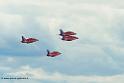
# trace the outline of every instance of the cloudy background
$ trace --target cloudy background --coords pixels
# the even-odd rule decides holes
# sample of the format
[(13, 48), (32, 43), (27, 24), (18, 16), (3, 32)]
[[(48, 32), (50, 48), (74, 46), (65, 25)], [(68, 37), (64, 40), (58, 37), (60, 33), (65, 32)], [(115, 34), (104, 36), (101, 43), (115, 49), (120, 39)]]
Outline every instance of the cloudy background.
[[(29, 80), (6, 80), (0, 79), (0, 83), (123, 83), (124, 81), (124, 22), (123, 24), (124, 18), (124, 0), (0, 0), (0, 78), (6, 76), (10, 75), (15, 76), (29, 76)], [(76, 32), (79, 40), (74, 41), (70, 42), (66, 42), (62, 41), (58, 35), (60, 28), (66, 31), (70, 30)], [(39, 39), (39, 42), (34, 43), (30, 44), (24, 44), (20, 43), (22, 35), (26, 37), (34, 37)], [(61, 51), (62, 55), (54, 58), (47, 57), (46, 49)]]

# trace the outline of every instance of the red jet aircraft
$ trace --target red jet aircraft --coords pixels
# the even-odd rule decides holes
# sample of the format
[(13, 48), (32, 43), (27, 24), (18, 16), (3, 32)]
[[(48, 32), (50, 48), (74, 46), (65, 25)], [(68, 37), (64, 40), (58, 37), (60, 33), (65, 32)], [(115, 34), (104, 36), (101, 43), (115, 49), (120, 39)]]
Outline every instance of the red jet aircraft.
[(60, 30), (60, 34), (58, 35), (63, 36), (67, 36), (72, 35), (76, 35), (76, 33), (71, 31), (64, 32), (61, 28)]
[(28, 43), (26, 44), (31, 43), (32, 43), (40, 40), (33, 38), (24, 38), (24, 36), (22, 36), (22, 41), (20, 42), (24, 43)]
[(52, 57), (59, 56), (61, 53), (57, 51), (49, 52), (51, 51), (47, 50), (47, 56)]
[(69, 41), (75, 40), (79, 38), (75, 36), (63, 36), (62, 40)]

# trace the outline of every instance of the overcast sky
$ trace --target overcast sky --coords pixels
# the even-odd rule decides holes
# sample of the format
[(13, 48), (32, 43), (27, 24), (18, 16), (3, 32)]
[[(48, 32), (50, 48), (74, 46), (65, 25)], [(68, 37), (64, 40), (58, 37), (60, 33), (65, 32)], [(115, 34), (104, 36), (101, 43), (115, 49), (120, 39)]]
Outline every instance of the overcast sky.
[[(30, 73), (29, 80), (4, 80), (0, 79), (0, 83), (123, 83), (124, 81), (124, 22), (124, 0), (0, 0), (0, 78), (8, 74), (14, 76), (18, 75), (25, 76)], [(63, 29), (65, 31), (72, 31), (76, 32), (79, 39), (75, 41), (69, 42), (62, 41), (58, 34), (59, 34), (59, 29)], [(40, 40), (39, 41), (31, 44), (24, 44), (20, 43), (22, 35), (26, 37), (34, 37)], [(56, 50), (62, 53), (60, 56), (53, 58), (47, 57), (46, 54), (47, 54), (46, 49), (52, 50)]]

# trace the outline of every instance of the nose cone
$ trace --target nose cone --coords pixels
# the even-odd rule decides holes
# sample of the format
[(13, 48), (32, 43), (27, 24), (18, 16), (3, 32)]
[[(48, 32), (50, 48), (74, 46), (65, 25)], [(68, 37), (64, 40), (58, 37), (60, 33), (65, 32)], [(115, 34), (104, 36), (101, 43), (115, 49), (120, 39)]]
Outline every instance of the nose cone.
[(76, 35), (76, 33), (72, 32), (71, 31), (70, 35)]
[(76, 33), (72, 34), (74, 35), (78, 34)]
[(59, 53), (60, 56), (62, 53)]
[(56, 55), (60, 55), (62, 53), (58, 52), (57, 51)]
[(37, 38), (36, 41), (39, 41)]
[(79, 39), (77, 36), (76, 39)]

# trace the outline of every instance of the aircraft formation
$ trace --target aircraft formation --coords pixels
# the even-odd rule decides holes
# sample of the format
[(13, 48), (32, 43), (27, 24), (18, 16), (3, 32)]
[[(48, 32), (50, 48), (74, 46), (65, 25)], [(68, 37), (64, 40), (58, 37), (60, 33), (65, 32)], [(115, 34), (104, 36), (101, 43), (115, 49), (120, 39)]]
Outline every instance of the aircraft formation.
[(62, 36), (62, 40), (67, 41), (72, 41), (77, 39), (79, 38), (73, 35), (76, 35), (76, 33), (71, 31), (64, 32), (61, 28), (60, 30), (60, 34), (58, 35)]
[[(69, 31), (64, 32), (61, 28), (60, 30), (60, 34), (58, 35), (62, 37), (61, 40), (66, 41), (73, 41), (77, 39), (80, 39), (74, 35), (76, 35), (76, 33), (75, 32)], [(38, 39), (34, 38), (25, 38), (23, 35), (22, 38), (21, 43), (27, 43), (25, 44), (33, 43), (39, 41)], [(55, 57), (60, 55), (63, 54), (57, 51), (54, 51), (50, 52), (47, 48), (47, 55), (45, 56), (51, 57)]]

